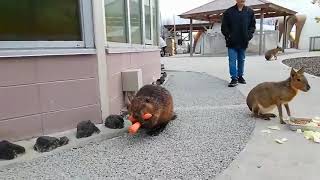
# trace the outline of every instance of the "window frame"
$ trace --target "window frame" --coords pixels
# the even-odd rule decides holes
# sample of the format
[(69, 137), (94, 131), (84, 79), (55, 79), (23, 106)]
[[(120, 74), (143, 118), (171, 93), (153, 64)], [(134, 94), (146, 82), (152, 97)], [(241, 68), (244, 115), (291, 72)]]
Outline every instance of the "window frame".
[[(152, 38), (148, 39), (147, 40), (146, 33), (144, 34), (145, 36), (145, 44), (148, 45), (153, 45), (153, 17), (152, 4), (151, 0), (143, 0), (143, 3), (146, 2), (144, 1), (149, 1), (149, 5), (150, 17), (150, 23), (149, 21), (151, 29), (150, 30), (150, 37)], [(144, 8), (144, 14), (143, 14), (145, 18), (145, 8), (144, 4), (143, 4)], [(144, 19), (143, 23), (146, 24), (146, 20)], [(145, 33), (147, 30), (145, 25), (145, 27)]]
[[(156, 50), (159, 45), (159, 40), (157, 40), (157, 44), (153, 44), (154, 40), (153, 41), (154, 32), (154, 28), (158, 29), (158, 25), (157, 27), (153, 27), (153, 18), (151, 18), (151, 39), (146, 39), (146, 35), (145, 16), (145, 8), (144, 4), (145, 0), (140, 0), (141, 23), (141, 30), (142, 44), (136, 44), (132, 43), (131, 36), (131, 27), (130, 6), (130, 0), (123, 0), (125, 1), (126, 13), (126, 25), (127, 25), (126, 29), (127, 35), (127, 39), (128, 43), (113, 42), (109, 41), (108, 40), (106, 36), (106, 49), (112, 48), (116, 48), (119, 49), (119, 52), (125, 51), (126, 49), (131, 52), (130, 47), (134, 52), (140, 50), (144, 51)], [(159, 22), (159, 0), (155, 0), (156, 2), (156, 17), (157, 21)], [(151, 0), (149, 0), (150, 2), (150, 9), (151, 17), (153, 17), (153, 13), (152, 9), (153, 7), (153, 3), (151, 3)], [(118, 50), (112, 50), (109, 52), (115, 52)], [(159, 30), (157, 30), (157, 34), (159, 34)]]
[(93, 21), (93, 12), (92, 0), (78, 0), (79, 4), (79, 8), (80, 14), (79, 13), (80, 25), (80, 29), (82, 37), (82, 41), (0, 41), (0, 50), (13, 49), (35, 49), (46, 48), (50, 49), (59, 48), (94, 48)]

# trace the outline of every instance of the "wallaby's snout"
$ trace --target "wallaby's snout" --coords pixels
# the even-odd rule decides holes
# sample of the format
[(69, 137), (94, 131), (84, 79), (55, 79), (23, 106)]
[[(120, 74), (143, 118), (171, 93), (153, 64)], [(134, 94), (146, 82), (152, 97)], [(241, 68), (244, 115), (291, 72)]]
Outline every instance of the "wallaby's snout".
[(311, 88), (311, 87), (308, 83), (306, 86), (306, 91), (305, 92), (309, 91)]

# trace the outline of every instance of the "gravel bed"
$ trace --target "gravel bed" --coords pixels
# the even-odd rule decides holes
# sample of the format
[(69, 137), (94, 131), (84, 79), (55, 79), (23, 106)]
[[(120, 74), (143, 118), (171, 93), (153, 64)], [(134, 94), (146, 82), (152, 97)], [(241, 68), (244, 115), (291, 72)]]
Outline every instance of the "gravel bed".
[(290, 67), (292, 67), (296, 69), (301, 69), (299, 68), (304, 67), (306, 72), (313, 75), (320, 77), (320, 57), (302, 57), (300, 58), (295, 58), (291, 59), (283, 60), (283, 63)]
[[(167, 127), (159, 136), (153, 137), (147, 136), (142, 132), (134, 136), (124, 134), (119, 137), (87, 145), (81, 148), (68, 150), (27, 162), (16, 164), (0, 170), (0, 179), (72, 179), (212, 179), (229, 165), (244, 147), (250, 137), (255, 125), (245, 104), (244, 97), (234, 88), (226, 88), (224, 81), (205, 75), (197, 73), (178, 72), (171, 75), (167, 86), (174, 96), (178, 118), (170, 123)], [(231, 94), (222, 92), (223, 88)], [(220, 96), (215, 94), (221, 92)]]

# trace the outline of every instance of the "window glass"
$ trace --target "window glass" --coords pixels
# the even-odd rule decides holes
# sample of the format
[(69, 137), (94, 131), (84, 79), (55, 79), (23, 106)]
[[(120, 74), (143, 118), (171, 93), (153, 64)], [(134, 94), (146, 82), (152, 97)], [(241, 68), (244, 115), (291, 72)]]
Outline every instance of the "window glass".
[(140, 0), (130, 0), (130, 14), (131, 32), (131, 40), (133, 44), (142, 44), (142, 33), (141, 12), (141, 5)]
[(145, 15), (145, 26), (146, 38), (147, 40), (151, 40), (151, 30), (152, 32), (151, 23), (151, 17), (150, 4), (150, 0), (146, 0), (144, 1)]
[(0, 41), (80, 41), (82, 40), (80, 19), (79, 2), (78, 0), (0, 0)]
[(127, 28), (126, 30), (127, 25), (126, 20), (125, 1), (123, 0), (105, 0), (105, 9), (106, 23), (107, 41), (114, 42), (118, 42), (125, 43), (127, 42), (127, 38), (126, 33), (127, 35)]
[(158, 29), (159, 25), (158, 27), (157, 16), (157, 0), (152, 0), (152, 6), (153, 22), (153, 45), (158, 45)]

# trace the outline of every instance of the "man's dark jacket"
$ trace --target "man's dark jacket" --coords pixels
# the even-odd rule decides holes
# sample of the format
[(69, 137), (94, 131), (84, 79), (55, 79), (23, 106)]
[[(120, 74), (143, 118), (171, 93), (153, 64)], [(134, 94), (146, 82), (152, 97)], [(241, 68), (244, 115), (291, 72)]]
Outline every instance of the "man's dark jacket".
[(225, 37), (226, 41), (226, 46), (230, 48), (241, 48), (246, 49), (248, 46), (249, 41), (251, 40), (256, 29), (256, 22), (254, 14), (254, 11), (250, 8), (246, 6), (243, 7), (242, 11), (239, 11), (237, 5), (235, 5), (224, 12), (223, 16), (221, 29), (222, 33)]

